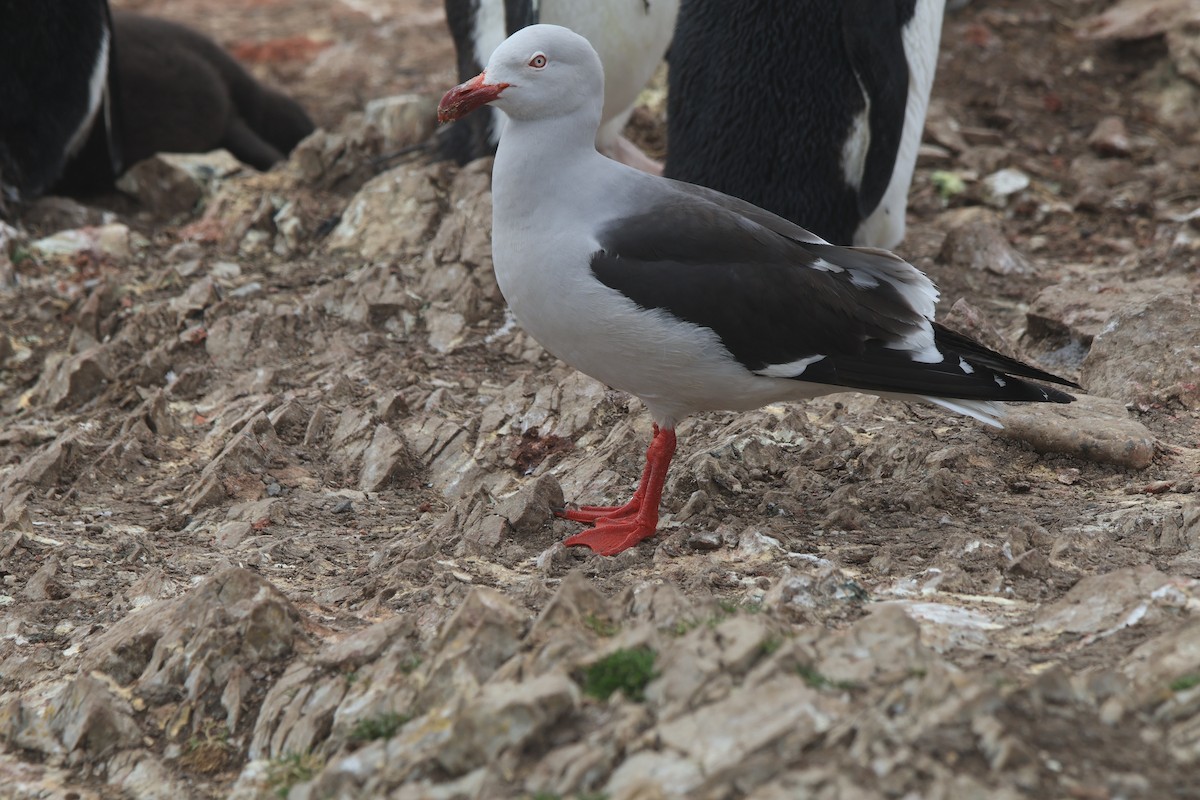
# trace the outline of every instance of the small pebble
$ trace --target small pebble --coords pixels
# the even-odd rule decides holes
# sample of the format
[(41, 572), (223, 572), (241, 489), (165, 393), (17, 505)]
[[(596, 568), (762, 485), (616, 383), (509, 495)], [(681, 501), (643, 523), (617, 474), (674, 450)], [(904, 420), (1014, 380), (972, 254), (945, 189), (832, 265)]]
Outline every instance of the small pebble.
[(333, 507), (332, 512), (336, 514), (349, 513), (353, 511), (353, 502), (348, 499), (343, 500)]
[(275, 481), (268, 485), (266, 491), (268, 496), (273, 497), (279, 496), (282, 492), (282, 487)]
[(1128, 157), (1131, 153), (1131, 141), (1123, 120), (1119, 117), (1109, 116), (1100, 120), (1091, 134), (1088, 138), (1088, 144), (1094, 152), (1102, 156), (1117, 157)]
[(719, 549), (724, 544), (721, 535), (714, 531), (708, 530), (693, 532), (686, 540), (686, 545), (693, 549), (703, 551), (711, 551)]

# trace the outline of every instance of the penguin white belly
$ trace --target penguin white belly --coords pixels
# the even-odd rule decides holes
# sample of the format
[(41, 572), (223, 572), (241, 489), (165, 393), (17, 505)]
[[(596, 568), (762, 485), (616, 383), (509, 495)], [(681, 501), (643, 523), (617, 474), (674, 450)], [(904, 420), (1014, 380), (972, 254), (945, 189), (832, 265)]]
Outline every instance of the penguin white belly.
[(944, 9), (944, 0), (918, 0), (913, 17), (902, 30), (901, 36), (909, 68), (909, 85), (902, 135), (888, 186), (878, 206), (856, 229), (853, 245), (894, 249), (905, 237), (907, 197), (913, 175), (937, 64)]
[(570, 28), (589, 40), (601, 58), (605, 72), (605, 96), (600, 130), (597, 136), (597, 147), (606, 151), (612, 148), (632, 112), (638, 96), (652, 76), (670, 44), (680, 0), (592, 0), (586, 3), (575, 0), (541, 0), (541, 21)]

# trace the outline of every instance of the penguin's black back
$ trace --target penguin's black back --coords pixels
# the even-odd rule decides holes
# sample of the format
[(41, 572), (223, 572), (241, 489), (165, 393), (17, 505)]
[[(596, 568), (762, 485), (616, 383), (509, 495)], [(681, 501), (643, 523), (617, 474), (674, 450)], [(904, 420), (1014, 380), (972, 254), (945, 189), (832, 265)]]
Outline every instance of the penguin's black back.
[[(912, 18), (916, 0), (682, 0), (669, 60), (667, 176), (717, 189), (775, 212), (835, 243), (850, 244), (857, 225), (880, 200), (889, 180), (903, 122), (908, 76), (899, 28)], [(861, 188), (849, 186), (843, 175), (842, 152), (855, 119), (866, 107), (861, 86), (853, 67), (856, 61), (866, 80), (901, 86), (897, 105), (895, 91), (871, 108), (872, 128), (876, 117), (885, 119), (895, 141), (878, 141), (890, 134), (875, 133)]]
[(34, 197), (46, 190), (60, 175), (68, 156), (68, 144), (87, 122), (90, 113), (100, 114), (92, 105), (91, 85), (109, 26), (106, 0), (0, 0), (0, 181), (15, 188), (22, 197)]
[(246, 164), (267, 170), (313, 130), (313, 124), (301, 106), (292, 99), (257, 82), (232, 56), (208, 37), (181, 24), (124, 11), (114, 12), (117, 70), (120, 86), (121, 130), (126, 163), (133, 164), (158, 152), (202, 152), (224, 146)]

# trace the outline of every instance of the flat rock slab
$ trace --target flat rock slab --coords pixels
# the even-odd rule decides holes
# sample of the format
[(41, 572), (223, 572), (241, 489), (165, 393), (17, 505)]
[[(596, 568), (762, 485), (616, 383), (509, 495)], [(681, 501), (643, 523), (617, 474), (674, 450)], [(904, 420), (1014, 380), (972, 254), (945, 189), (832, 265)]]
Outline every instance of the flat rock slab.
[(1129, 417), (1122, 403), (1107, 398), (1079, 395), (1072, 404), (1037, 404), (1009, 406), (1009, 414), (1004, 417), (1004, 433), (1011, 438), (1026, 442), (1039, 452), (1066, 454), (1090, 461), (1140, 469), (1148, 467), (1153, 461), (1155, 438), (1145, 426)]
[(1081, 382), (1092, 392), (1129, 402), (1166, 404), (1175, 399), (1188, 409), (1200, 408), (1200, 304), (1173, 296), (1164, 295), (1120, 309), (1097, 336), (1082, 367)]
[(1088, 347), (1116, 312), (1134, 304), (1143, 303), (1157, 296), (1167, 294), (1186, 296), (1190, 292), (1188, 279), (1184, 276), (1176, 275), (1126, 282), (1101, 282), (1085, 274), (1079, 277), (1050, 286), (1041, 291), (1028, 310), (1026, 337), (1034, 342), (1044, 339), (1073, 339)]
[(980, 207), (969, 207), (946, 212), (941, 218), (947, 222), (947, 233), (939, 256), (942, 261), (955, 266), (990, 272), (999, 275), (1028, 274), (1034, 271), (1033, 266), (1009, 242), (1004, 233), (1000, 217), (996, 212)]

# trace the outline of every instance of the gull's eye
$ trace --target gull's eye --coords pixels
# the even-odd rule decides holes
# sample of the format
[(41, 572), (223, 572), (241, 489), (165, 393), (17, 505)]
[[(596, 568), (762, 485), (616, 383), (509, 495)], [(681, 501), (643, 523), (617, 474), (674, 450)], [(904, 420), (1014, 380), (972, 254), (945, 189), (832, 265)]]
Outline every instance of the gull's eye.
[(528, 63), (529, 66), (536, 69), (541, 69), (545, 67), (547, 63), (547, 59), (545, 55), (541, 53), (536, 53)]

